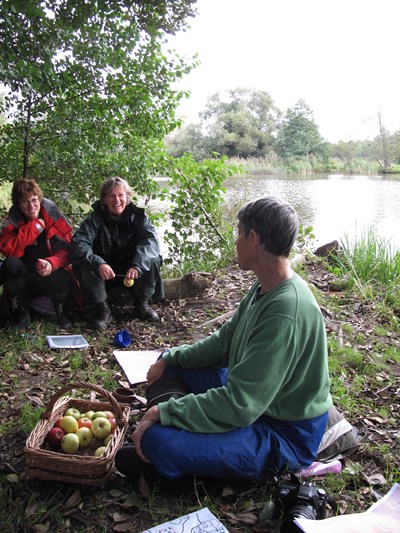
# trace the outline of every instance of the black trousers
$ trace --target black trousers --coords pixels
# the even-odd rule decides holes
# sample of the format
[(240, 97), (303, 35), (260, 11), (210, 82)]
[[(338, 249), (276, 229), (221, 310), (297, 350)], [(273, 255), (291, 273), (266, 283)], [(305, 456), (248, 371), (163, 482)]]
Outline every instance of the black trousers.
[(35, 271), (34, 266), (27, 265), (19, 258), (12, 256), (8, 256), (4, 261), (1, 268), (1, 272), (2, 280), (6, 295), (12, 297), (19, 297), (24, 305), (29, 305), (29, 301), (33, 298), (46, 295), (51, 298), (54, 303), (65, 303), (69, 301), (71, 294), (71, 275), (64, 269), (58, 269), (48, 276), (41, 276)]
[(160, 301), (164, 299), (164, 293), (162, 280), (160, 272), (162, 262), (161, 258), (154, 262), (150, 271), (145, 273), (136, 280), (132, 288), (127, 288), (123, 286), (123, 277), (131, 266), (126, 261), (108, 262), (109, 265), (118, 276), (110, 280), (105, 281), (100, 278), (97, 270), (90, 270), (83, 268), (78, 264), (73, 267), (75, 275), (79, 281), (85, 305), (93, 305), (103, 302), (107, 299), (107, 295), (115, 289), (128, 291), (128, 296), (133, 297), (136, 301), (146, 299), (155, 302)]

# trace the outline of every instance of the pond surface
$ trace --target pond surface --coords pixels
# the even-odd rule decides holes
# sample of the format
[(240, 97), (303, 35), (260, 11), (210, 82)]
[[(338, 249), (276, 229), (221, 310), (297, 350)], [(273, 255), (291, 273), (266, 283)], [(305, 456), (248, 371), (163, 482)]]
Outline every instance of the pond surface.
[(316, 246), (335, 240), (353, 241), (371, 229), (379, 236), (387, 240), (394, 249), (400, 249), (400, 177), (328, 175), (314, 175), (310, 176), (286, 175), (284, 176), (234, 176), (225, 183), (227, 189), (226, 200), (229, 207), (236, 210), (246, 202), (267, 195), (277, 195), (291, 203), (297, 211), (303, 226), (313, 226)]

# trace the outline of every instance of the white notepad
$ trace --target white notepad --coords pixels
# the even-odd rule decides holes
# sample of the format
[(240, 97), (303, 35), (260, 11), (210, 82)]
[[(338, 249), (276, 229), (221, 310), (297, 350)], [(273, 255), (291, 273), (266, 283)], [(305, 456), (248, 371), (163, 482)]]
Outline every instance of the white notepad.
[(151, 365), (156, 362), (156, 361), (163, 350), (161, 348), (156, 350), (143, 351), (115, 350), (113, 353), (126, 375), (128, 380), (131, 385), (146, 382), (147, 373)]

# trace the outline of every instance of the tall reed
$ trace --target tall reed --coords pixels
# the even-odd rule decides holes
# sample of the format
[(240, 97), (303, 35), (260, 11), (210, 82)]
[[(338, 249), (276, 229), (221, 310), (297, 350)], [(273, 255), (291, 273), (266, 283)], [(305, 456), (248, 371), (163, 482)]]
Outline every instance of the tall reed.
[(337, 265), (343, 274), (347, 275), (365, 298), (371, 290), (375, 294), (379, 291), (383, 299), (395, 297), (398, 298), (400, 294), (400, 253), (393, 245), (390, 240), (379, 237), (373, 229), (369, 228), (353, 241), (346, 236), (342, 242), (343, 251), (336, 256)]

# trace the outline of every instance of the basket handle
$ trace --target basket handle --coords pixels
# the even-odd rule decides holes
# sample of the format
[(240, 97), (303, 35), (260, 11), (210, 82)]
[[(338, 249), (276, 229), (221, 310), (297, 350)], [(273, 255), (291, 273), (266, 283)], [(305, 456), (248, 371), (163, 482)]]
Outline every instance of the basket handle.
[(87, 382), (75, 382), (63, 387), (51, 398), (50, 402), (46, 405), (46, 410), (41, 413), (41, 418), (46, 419), (50, 419), (55, 403), (66, 393), (73, 389), (87, 389), (91, 390), (95, 392), (99, 395), (104, 397), (113, 407), (114, 412), (116, 416), (116, 423), (121, 426), (124, 424), (123, 414), (119, 403), (112, 394), (107, 391), (102, 387), (98, 385)]

